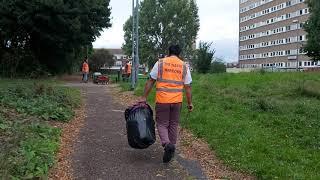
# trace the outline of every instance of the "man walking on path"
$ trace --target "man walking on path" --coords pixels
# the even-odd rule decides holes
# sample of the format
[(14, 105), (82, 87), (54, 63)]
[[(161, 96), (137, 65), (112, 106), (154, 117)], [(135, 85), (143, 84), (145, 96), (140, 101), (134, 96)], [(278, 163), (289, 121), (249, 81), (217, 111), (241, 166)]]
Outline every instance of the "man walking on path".
[(175, 151), (175, 146), (177, 141), (178, 129), (183, 98), (183, 90), (185, 88), (189, 112), (192, 112), (193, 110), (191, 87), (192, 80), (191, 75), (189, 68), (179, 57), (181, 50), (178, 45), (174, 45), (169, 47), (169, 56), (165, 58), (159, 60), (154, 66), (150, 74), (150, 80), (146, 84), (142, 100), (146, 101), (147, 98), (155, 83), (156, 83), (156, 121), (159, 134), (162, 145), (164, 147), (164, 151), (163, 162), (166, 163), (170, 162), (174, 155)]
[(83, 63), (82, 68), (83, 77), (82, 81), (86, 83), (88, 82), (88, 78), (89, 70), (88, 60), (86, 57)]

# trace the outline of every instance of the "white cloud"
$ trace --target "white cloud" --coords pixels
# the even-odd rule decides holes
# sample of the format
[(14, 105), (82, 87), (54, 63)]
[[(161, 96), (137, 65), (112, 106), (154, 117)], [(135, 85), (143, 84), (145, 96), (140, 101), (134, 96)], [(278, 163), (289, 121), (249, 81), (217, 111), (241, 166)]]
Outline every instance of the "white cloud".
[(122, 25), (113, 25), (113, 26), (111, 29), (104, 31), (101, 35), (93, 44), (94, 47), (103, 48), (120, 48), (123, 42), (123, 40), (124, 34), (122, 29)]
[(127, 19), (128, 19), (131, 14), (132, 9), (132, 5), (130, 0), (111, 0), (110, 5), (112, 9), (111, 12), (112, 23), (112, 27), (111, 28), (104, 31), (98, 39), (92, 45), (96, 48), (121, 48), (121, 47), (124, 42), (123, 37), (124, 37), (123, 26), (123, 25)]
[[(216, 56), (222, 57), (228, 61), (236, 61), (238, 57), (238, 20), (239, 22), (238, 15), (239, 10), (238, 7), (238, 0), (196, 0), (199, 7), (200, 29), (198, 36), (198, 40), (207, 41), (212, 41), (217, 51)], [(99, 48), (120, 48), (124, 42), (123, 39), (124, 34), (123, 31), (123, 25), (128, 18), (131, 14), (132, 9), (132, 1), (128, 0), (111, 0), (112, 14), (112, 28), (105, 30), (99, 38), (93, 43), (94, 47)]]

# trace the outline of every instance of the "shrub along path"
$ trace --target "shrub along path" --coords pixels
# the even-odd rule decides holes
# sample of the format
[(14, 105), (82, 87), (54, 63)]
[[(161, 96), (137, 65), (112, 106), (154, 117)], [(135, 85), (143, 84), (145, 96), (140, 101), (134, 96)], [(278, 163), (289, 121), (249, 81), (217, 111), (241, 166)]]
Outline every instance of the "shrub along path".
[(79, 138), (75, 146), (73, 157), (73, 176), (77, 179), (187, 179), (191, 176), (186, 169), (193, 167), (192, 172), (199, 172), (201, 173), (192, 174), (196, 179), (203, 178), (199, 165), (195, 164), (183, 167), (176, 161), (168, 165), (162, 164), (162, 157), (163, 151), (158, 143), (145, 150), (135, 150), (129, 147), (127, 141), (124, 117), (123, 113), (126, 107), (113, 100), (110, 88), (107, 86), (100, 86), (89, 83), (88, 84), (70, 83), (69, 86), (81, 88), (86, 97), (86, 117), (84, 126), (80, 133)]

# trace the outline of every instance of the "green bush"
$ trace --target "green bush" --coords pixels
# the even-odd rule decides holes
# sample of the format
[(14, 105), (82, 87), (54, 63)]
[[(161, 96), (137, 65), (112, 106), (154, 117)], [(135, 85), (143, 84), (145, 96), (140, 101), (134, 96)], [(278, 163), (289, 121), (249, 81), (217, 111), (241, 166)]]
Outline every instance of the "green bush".
[(225, 73), (226, 71), (226, 66), (223, 62), (215, 61), (213, 63), (212, 61), (210, 72), (213, 73)]

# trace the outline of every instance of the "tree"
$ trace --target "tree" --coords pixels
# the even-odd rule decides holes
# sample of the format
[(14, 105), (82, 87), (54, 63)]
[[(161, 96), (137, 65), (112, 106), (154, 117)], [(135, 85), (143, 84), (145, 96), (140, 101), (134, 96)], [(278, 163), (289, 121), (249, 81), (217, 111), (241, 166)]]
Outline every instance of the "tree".
[(199, 49), (196, 50), (195, 54), (195, 58), (193, 64), (195, 65), (195, 69), (200, 73), (206, 73), (210, 72), (211, 67), (215, 52), (215, 51), (212, 47), (213, 42), (200, 42), (199, 45)]
[[(82, 60), (88, 48), (92, 49), (92, 43), (104, 28), (110, 27), (110, 12), (109, 4), (110, 0), (50, 0), (46, 1), (32, 0), (25, 1), (23, 0), (15, 0), (7, 1), (3, 0), (0, 5), (0, 35), (1, 51), (10, 54), (15, 58), (16, 57), (13, 52), (17, 51), (23, 53), (28, 59), (32, 59), (31, 63), (26, 64), (24, 58), (20, 61), (22, 65), (17, 65), (22, 67), (39, 65), (43, 68), (53, 73), (60, 73), (68, 71)], [(23, 69), (18, 69), (18, 71), (23, 71)]]
[(100, 71), (100, 68), (104, 66), (110, 67), (114, 65), (115, 61), (109, 51), (105, 49), (99, 49), (95, 50), (91, 58), (90, 59), (89, 63), (90, 65), (90, 69), (93, 71)]
[[(168, 1), (160, 0), (144, 0), (141, 4), (139, 11), (140, 23), (139, 31), (140, 35), (140, 41), (139, 52), (142, 62), (152, 66), (158, 58), (159, 54), (166, 54), (168, 47), (172, 44), (178, 44), (183, 48), (185, 57), (186, 56), (190, 55), (192, 51), (192, 46), (196, 39), (199, 28), (198, 8), (194, 0), (172, 0)], [(124, 36), (125, 42), (122, 46), (127, 56), (132, 54), (132, 17), (130, 17), (124, 25), (124, 30), (125, 34)]]
[(320, 60), (320, 35), (319, 37), (320, 31), (320, 1), (318, 0), (308, 0), (307, 3), (309, 7), (311, 13), (309, 19), (305, 25), (304, 27), (307, 33), (307, 43), (304, 47), (305, 52), (306, 51), (308, 56), (315, 60)]

